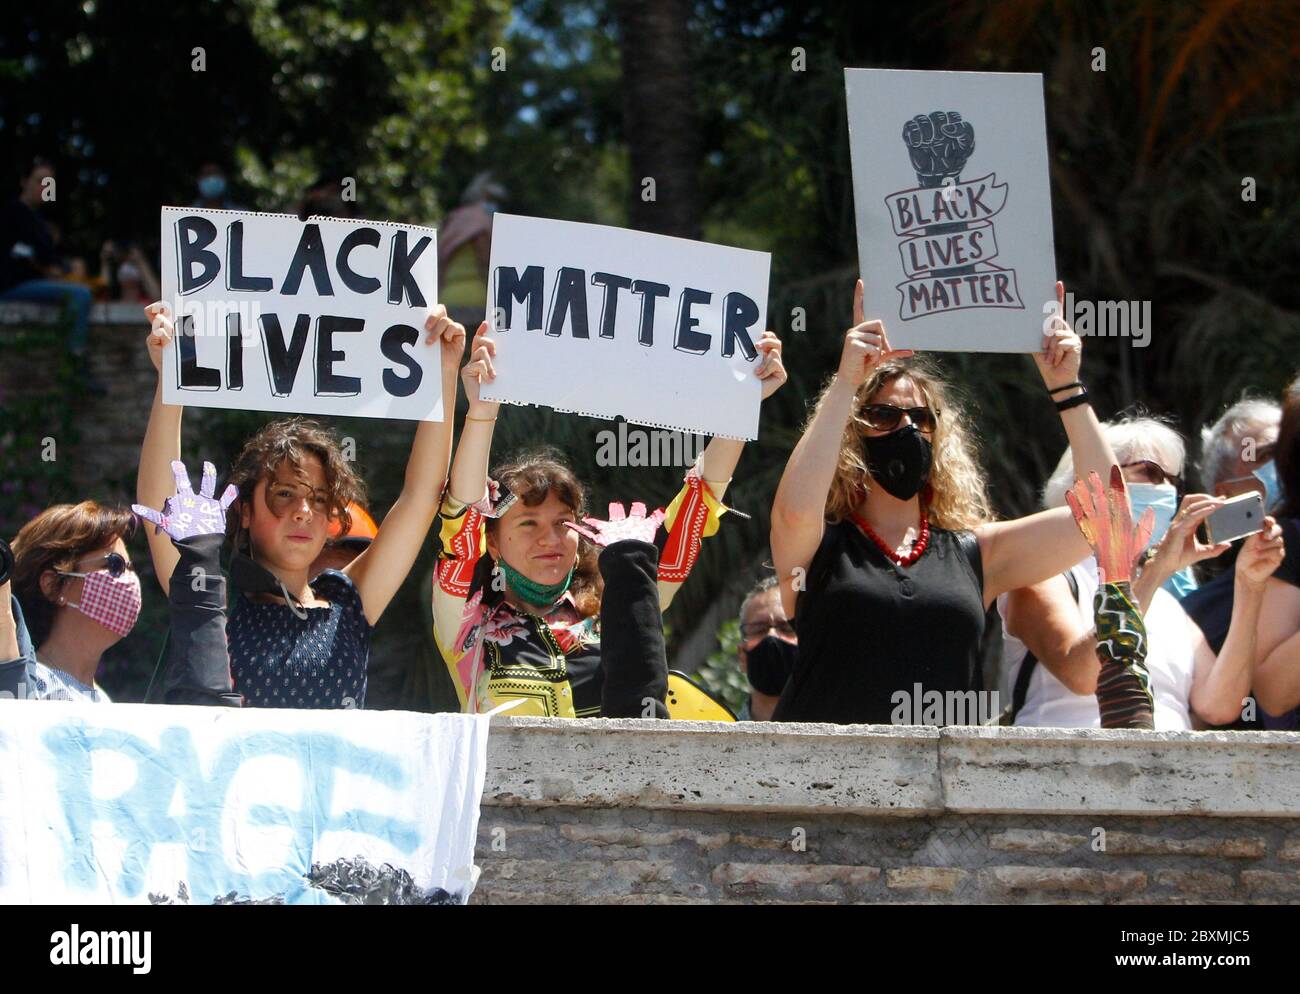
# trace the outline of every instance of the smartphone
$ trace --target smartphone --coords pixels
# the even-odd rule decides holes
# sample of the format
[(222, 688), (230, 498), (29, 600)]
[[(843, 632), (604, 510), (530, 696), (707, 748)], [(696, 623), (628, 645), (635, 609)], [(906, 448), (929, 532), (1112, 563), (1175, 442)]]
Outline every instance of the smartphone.
[(1261, 531), (1264, 526), (1265, 511), (1262, 496), (1255, 490), (1229, 499), (1219, 508), (1210, 515), (1198, 530), (1203, 533), (1203, 540), (1208, 544), (1230, 542)]

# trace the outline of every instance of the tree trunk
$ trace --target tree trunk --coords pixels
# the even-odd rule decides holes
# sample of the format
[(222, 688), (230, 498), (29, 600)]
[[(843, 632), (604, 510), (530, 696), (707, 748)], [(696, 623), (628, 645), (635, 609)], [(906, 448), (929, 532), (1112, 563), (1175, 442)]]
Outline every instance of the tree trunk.
[(691, 82), (686, 0), (656, 0), (650, 3), (618, 0), (616, 8), (620, 31), (624, 89), (624, 129), (629, 152), (630, 181), (629, 224), (636, 229), (695, 239), (701, 237), (698, 179), (699, 144), (697, 139)]

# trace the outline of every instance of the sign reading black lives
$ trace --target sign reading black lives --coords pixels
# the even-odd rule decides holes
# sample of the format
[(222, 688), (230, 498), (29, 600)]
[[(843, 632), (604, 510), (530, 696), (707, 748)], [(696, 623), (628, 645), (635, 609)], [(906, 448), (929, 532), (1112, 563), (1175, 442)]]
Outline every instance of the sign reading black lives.
[(304, 222), (290, 215), (164, 207), (161, 216), (163, 297), (178, 331), (164, 358), (164, 401), (189, 406), (435, 421), (443, 419), (439, 345), (424, 345), (424, 322), (437, 299), (436, 230), (392, 223), (313, 217)]

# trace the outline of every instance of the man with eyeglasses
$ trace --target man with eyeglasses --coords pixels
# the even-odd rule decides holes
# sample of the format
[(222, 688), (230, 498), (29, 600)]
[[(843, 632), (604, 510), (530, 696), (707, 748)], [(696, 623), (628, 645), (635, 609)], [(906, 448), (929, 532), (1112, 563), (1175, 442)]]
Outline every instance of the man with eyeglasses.
[(793, 668), (797, 652), (797, 638), (793, 625), (785, 615), (775, 577), (767, 577), (758, 583), (743, 600), (740, 615), (741, 642), (737, 650), (738, 661), (751, 686), (749, 701), (739, 716), (739, 720), (769, 721)]

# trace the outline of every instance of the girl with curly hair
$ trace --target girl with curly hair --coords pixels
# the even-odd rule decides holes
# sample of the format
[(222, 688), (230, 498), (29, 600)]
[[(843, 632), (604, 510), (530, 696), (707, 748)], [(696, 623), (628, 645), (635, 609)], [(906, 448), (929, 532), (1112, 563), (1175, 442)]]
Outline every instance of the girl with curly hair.
[[(427, 344), (440, 343), (445, 420), (418, 424), (402, 490), (367, 549), (341, 571), (327, 569), (313, 577), (311, 567), (327, 541), (333, 523), (346, 536), (350, 523), (349, 504), (364, 500), (364, 485), (342, 453), (337, 436), (313, 421), (295, 418), (271, 422), (249, 440), (235, 461), (230, 479), (239, 494), (227, 517), (233, 544), (231, 577), (239, 591), (227, 624), (232, 682), (247, 706), (310, 708), (364, 707), (371, 631), (408, 574), (433, 520), (449, 466), (457, 373), (466, 333), (438, 304), (426, 319)], [(163, 404), (160, 375), (146, 432), (137, 482), (137, 501), (146, 508), (159, 508), (174, 491), (172, 463), (179, 459), (182, 407)], [(174, 328), (161, 303), (145, 308), (153, 325), (147, 345), (156, 370)], [(167, 534), (147, 528), (151, 553), (159, 580), (171, 576), (179, 555)]]

